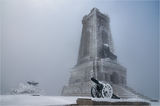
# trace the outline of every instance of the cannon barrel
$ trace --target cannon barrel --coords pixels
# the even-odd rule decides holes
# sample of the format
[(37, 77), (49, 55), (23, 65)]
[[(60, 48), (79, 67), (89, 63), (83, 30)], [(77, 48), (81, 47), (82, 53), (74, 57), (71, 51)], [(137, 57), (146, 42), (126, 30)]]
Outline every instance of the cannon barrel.
[(94, 83), (99, 84), (100, 84), (99, 81), (92, 77), (91, 79)]

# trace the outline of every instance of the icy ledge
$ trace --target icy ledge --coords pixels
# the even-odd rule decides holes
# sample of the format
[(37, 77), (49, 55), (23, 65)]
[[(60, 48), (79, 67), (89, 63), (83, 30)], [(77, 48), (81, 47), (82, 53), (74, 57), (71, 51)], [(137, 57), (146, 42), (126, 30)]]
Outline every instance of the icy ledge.
[(92, 101), (103, 101), (116, 102), (126, 102), (124, 101), (129, 102), (150, 102), (150, 101), (139, 98), (135, 98), (125, 99), (114, 99), (100, 98), (92, 98)]

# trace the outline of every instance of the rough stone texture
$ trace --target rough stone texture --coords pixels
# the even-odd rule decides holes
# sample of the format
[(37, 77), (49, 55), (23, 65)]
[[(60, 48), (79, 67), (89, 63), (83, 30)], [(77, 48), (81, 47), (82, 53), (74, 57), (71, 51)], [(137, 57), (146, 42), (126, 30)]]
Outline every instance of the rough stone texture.
[(87, 106), (98, 105), (113, 106), (150, 106), (150, 103), (142, 101), (117, 101), (113, 102), (107, 101), (94, 101), (90, 99), (79, 98), (78, 100), (77, 98), (77, 102), (76, 100), (77, 104), (71, 106), (80, 106), (84, 105)]
[(122, 98), (128, 98), (137, 97), (138, 95), (132, 90), (127, 87), (126, 82), (127, 84), (126, 77), (126, 68), (121, 65), (117, 62), (117, 57), (114, 53), (114, 51), (112, 37), (109, 23), (110, 23), (109, 17), (108, 16), (101, 13), (98, 9), (94, 8), (93, 8), (90, 13), (83, 18), (82, 23), (83, 24), (81, 40), (80, 45), (78, 58), (77, 63), (73, 69), (71, 73), (71, 76), (69, 80), (69, 84), (63, 88), (62, 93), (62, 95), (71, 96), (90, 96), (90, 92), (92, 81), (91, 83), (90, 77), (94, 77), (99, 80), (105, 82), (110, 83), (112, 86), (115, 94)]

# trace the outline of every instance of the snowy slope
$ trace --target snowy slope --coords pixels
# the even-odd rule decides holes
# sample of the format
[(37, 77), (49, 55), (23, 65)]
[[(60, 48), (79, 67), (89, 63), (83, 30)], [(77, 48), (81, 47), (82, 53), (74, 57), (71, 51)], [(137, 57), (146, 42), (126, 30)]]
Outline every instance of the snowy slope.
[[(86, 97), (74, 97), (60, 96), (38, 96), (22, 95), (4, 95), (2, 96), (1, 94), (0, 99), (0, 106), (42, 106), (57, 105), (63, 105), (72, 104), (76, 104), (76, 102), (77, 98), (86, 98)], [(90, 98), (93, 100), (98, 101), (110, 101), (114, 102), (116, 101), (120, 101), (122, 100), (109, 99), (111, 100), (107, 99), (96, 99)], [(124, 99), (121, 101), (141, 101), (143, 100), (137, 99)], [(153, 101), (152, 106), (160, 106), (160, 104), (155, 102), (154, 103)], [(91, 97), (87, 97), (87, 98), (89, 98)]]

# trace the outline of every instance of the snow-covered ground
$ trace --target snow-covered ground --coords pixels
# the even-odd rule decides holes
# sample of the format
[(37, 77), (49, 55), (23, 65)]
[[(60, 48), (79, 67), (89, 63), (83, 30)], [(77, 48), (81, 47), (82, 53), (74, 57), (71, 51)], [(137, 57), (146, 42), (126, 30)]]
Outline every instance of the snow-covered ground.
[(21, 95), (4, 95), (0, 97), (0, 106), (2, 105), (3, 106), (42, 106), (55, 105), (59, 105), (74, 104), (76, 103), (76, 99), (78, 99), (74, 97), (70, 97), (56, 96), (37, 96)]
[[(22, 95), (4, 95), (2, 96), (1, 94), (0, 99), (0, 106), (42, 106), (63, 105), (72, 104), (76, 104), (76, 102), (77, 98), (83, 98), (85, 97), (75, 97), (59, 96), (38, 96)], [(130, 99), (126, 100), (126, 99), (119, 100), (115, 100), (111, 99), (112, 100), (106, 99), (95, 99), (91, 98), (92, 100), (99, 101), (109, 101), (107, 100), (115, 102), (116, 101), (142, 101), (144, 100), (136, 99)], [(156, 102), (151, 102), (152, 106), (160, 106), (160, 104)], [(88, 96), (87, 98), (89, 98)]]
[(117, 102), (121, 102), (125, 101), (132, 102), (147, 102), (151, 103), (151, 106), (160, 106), (160, 102), (150, 102), (150, 101), (138, 98), (124, 99), (109, 99), (111, 100), (104, 98), (92, 98), (93, 101), (104, 101)]

